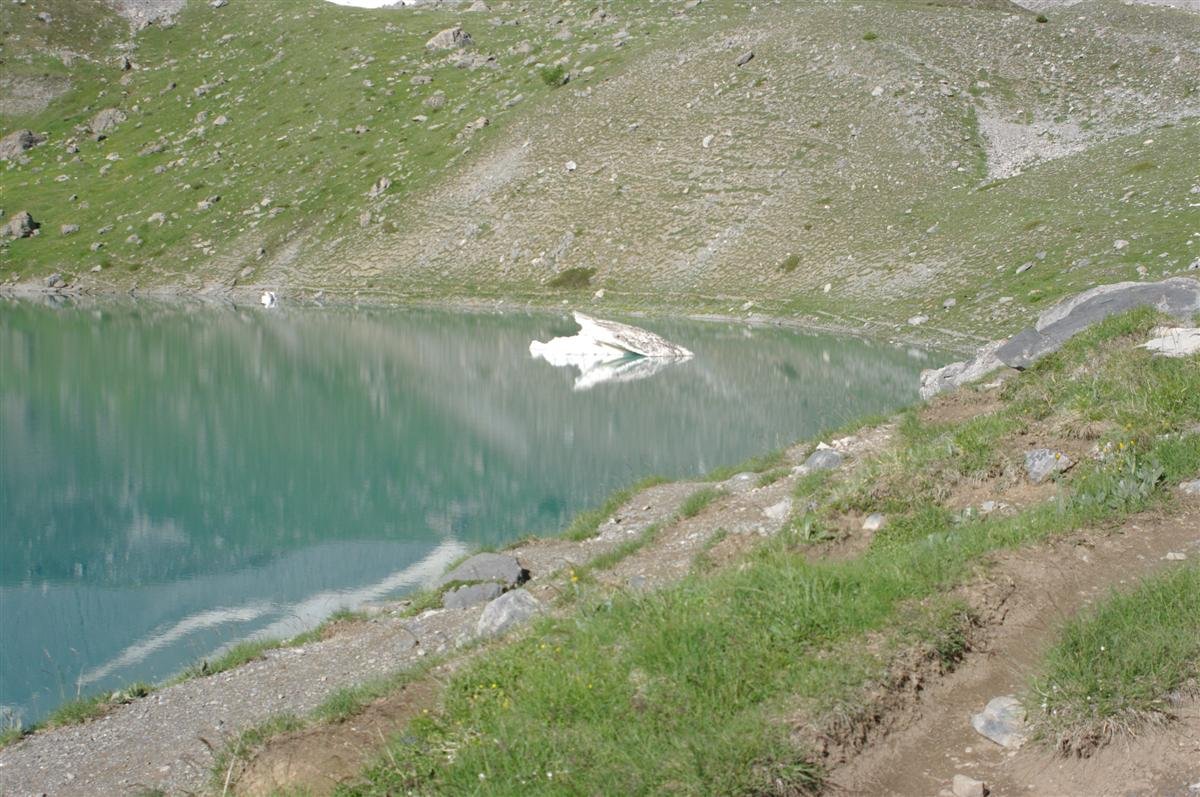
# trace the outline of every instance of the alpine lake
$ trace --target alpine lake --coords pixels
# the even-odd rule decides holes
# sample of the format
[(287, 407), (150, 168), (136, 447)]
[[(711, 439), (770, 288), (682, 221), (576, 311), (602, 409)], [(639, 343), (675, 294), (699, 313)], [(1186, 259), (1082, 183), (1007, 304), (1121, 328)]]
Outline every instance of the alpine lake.
[(36, 722), (67, 700), (141, 681), (160, 681), (242, 639), (288, 637), (313, 627), (337, 610), (397, 597), (427, 584), (464, 553), (534, 534), (557, 534), (576, 513), (646, 476), (695, 477), (917, 400), (918, 371), (945, 362), (943, 355), (901, 345), (771, 327), (664, 319), (632, 321), (695, 352), (690, 360), (582, 373), (531, 358), (528, 344), (576, 330), (568, 315), (281, 306), (271, 309), (199, 303), (3, 301), (0, 307), (0, 703), (8, 721)]

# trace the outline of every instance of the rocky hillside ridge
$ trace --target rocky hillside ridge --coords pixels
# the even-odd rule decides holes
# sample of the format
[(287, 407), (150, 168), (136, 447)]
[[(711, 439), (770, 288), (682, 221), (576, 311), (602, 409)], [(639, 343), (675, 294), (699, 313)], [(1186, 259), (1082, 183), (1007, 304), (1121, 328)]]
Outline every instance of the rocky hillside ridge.
[(57, 81), (42, 111), (4, 90), (2, 132), (26, 130), (48, 139), (0, 165), (7, 215), (27, 210), (39, 227), (2, 244), (0, 281), (33, 289), (213, 291), (272, 288), (291, 300), (323, 295), (364, 300), (494, 298), (676, 309), (952, 329), (985, 335), (1011, 330), (1047, 301), (1106, 282), (1158, 278), (1200, 267), (1200, 15), (1190, 10), (1098, 0), (1039, 6), (1038, 14), (1007, 2), (774, 2), (750, 7), (727, 0), (558, 4), (551, 10), (505, 2), (359, 11), (312, 0), (196, 2), (137, 32), (99, 0), (30, 0), (2, 8), (7, 60), (26, 81)]

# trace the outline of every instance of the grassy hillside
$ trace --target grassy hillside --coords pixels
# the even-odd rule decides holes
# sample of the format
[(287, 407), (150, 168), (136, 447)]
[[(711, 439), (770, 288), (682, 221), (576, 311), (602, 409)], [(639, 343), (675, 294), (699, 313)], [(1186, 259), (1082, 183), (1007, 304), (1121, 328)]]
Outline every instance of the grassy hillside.
[[(299, 298), (317, 293), (365, 298), (497, 297), (579, 303), (603, 287), (604, 304), (888, 322), (929, 315), (929, 324), (994, 337), (1052, 298), (1101, 282), (1179, 273), (1200, 259), (1200, 14), (1097, 0), (1036, 15), (1007, 2), (707, 2), (495, 3), (487, 13), (460, 6), (364, 11), (312, 0), (230, 1), (223, 9), (192, 1), (174, 20), (135, 32), (98, 0), (31, 0), (0, 6), (6, 71), (0, 129), (30, 128), (49, 137), (21, 163), (0, 165), (5, 211), (29, 210), (43, 226), (39, 235), (0, 247), (0, 280), (39, 283), (55, 271), (80, 288), (170, 288), (195, 291), (266, 285)], [(70, 89), (39, 112), (14, 113), (12, 81), (70, 80)], [(475, 40), (467, 50), (428, 50), (427, 39), (460, 22)], [(128, 117), (104, 141), (93, 141), (82, 126), (107, 107)]]

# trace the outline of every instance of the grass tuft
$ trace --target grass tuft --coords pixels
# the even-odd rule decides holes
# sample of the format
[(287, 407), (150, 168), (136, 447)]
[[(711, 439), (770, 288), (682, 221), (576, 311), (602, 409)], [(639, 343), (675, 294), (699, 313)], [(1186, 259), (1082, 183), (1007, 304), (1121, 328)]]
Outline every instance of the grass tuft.
[(698, 490), (687, 497), (681, 505), (679, 514), (682, 518), (687, 519), (695, 517), (712, 503), (722, 497), (725, 493), (717, 488), (706, 487)]
[(1134, 736), (1147, 725), (1160, 723), (1172, 717), (1171, 697), (1185, 691), (1197, 692), (1200, 675), (1200, 566), (1190, 565), (1172, 570), (1143, 582), (1130, 592), (1113, 594), (1091, 611), (1068, 624), (1054, 648), (1047, 655), (1028, 702), (1035, 729), (1065, 754), (1088, 755), (1117, 736)]

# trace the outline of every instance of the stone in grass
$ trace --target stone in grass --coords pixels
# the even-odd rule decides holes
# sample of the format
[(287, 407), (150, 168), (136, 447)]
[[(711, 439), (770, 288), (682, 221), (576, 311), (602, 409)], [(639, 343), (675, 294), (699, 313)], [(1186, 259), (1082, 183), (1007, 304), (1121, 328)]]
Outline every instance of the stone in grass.
[(952, 780), (952, 791), (955, 797), (986, 797), (989, 792), (986, 784), (981, 781), (957, 773)]
[(507, 586), (515, 586), (529, 579), (529, 574), (514, 557), (496, 553), (482, 553), (472, 556), (446, 574), (437, 583), (437, 587), (457, 581), (462, 582), (494, 582)]
[(1011, 695), (996, 697), (989, 701), (983, 712), (973, 715), (971, 721), (973, 728), (981, 735), (1006, 748), (1016, 749), (1022, 746), (1027, 739), (1025, 724), (1025, 710), (1017, 698)]
[(842, 454), (831, 448), (820, 448), (808, 457), (804, 464), (809, 471), (826, 470), (833, 470), (839, 468), (843, 461)]
[(15, 214), (6, 225), (0, 226), (0, 237), (26, 238), (32, 237), (41, 226), (27, 211), (22, 211)]
[(498, 636), (517, 626), (526, 622), (543, 611), (542, 605), (534, 596), (524, 589), (515, 589), (502, 595), (488, 603), (480, 616), (476, 629), (478, 634), (485, 637)]
[(1073, 461), (1063, 453), (1043, 448), (1027, 452), (1025, 456), (1025, 469), (1031, 481), (1035, 484), (1040, 484), (1053, 475), (1064, 472), (1074, 465)]
[(473, 606), (493, 600), (502, 594), (503, 588), (500, 584), (492, 582), (461, 586), (447, 592), (443, 597), (443, 607), (450, 609), (460, 609)]
[(863, 531), (874, 532), (881, 530), (884, 526), (886, 522), (885, 516), (881, 513), (873, 513), (866, 518), (862, 526)]
[(1185, 482), (1180, 485), (1180, 490), (1184, 493), (1190, 495), (1200, 495), (1200, 480), (1194, 480), (1196, 481)]

